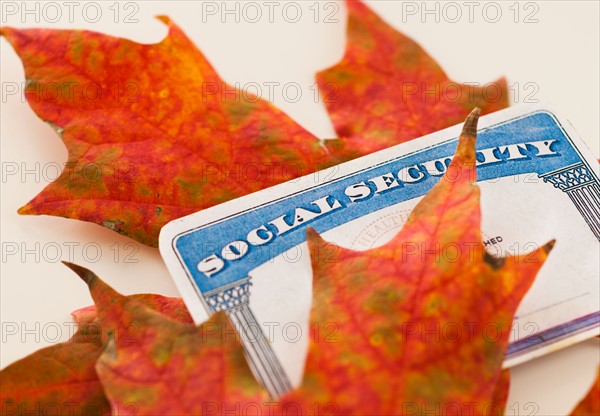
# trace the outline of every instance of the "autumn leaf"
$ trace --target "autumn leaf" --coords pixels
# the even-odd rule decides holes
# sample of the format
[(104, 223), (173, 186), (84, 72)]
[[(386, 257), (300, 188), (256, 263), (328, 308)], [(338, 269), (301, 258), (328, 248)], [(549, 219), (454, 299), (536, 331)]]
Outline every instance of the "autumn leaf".
[[(91, 306), (72, 312), (79, 329), (68, 342), (58, 344), (40, 350), (8, 366), (0, 372), (0, 402), (2, 406), (2, 414), (67, 414), (75, 416), (82, 415), (111, 415), (111, 409), (95, 370), (96, 363), (103, 350), (102, 333), (105, 332), (97, 318), (96, 307)], [(192, 320), (180, 298), (170, 298), (159, 295), (142, 294), (127, 297), (133, 302), (140, 303), (170, 319), (190, 324)], [(123, 414), (131, 414), (126, 410), (134, 410), (126, 405), (119, 408)], [(127, 330), (130, 337), (135, 329), (130, 326)]]
[(19, 211), (23, 214), (46, 214), (78, 219), (97, 223), (149, 245), (156, 246), (160, 228), (170, 221), (205, 208), (323, 168), (335, 163), (323, 143), (273, 106), (247, 92), (238, 91), (224, 83), (206, 59), (180, 29), (166, 17), (159, 17), (168, 27), (168, 36), (158, 44), (146, 45), (89, 31), (2, 28), (0, 33), (8, 39), (23, 62), (27, 82), (26, 97), (35, 113), (54, 128), (66, 145), (69, 155), (65, 170), (59, 177)]
[[(451, 81), (435, 60), (428, 55), (416, 42), (392, 28), (360, 1), (346, 0), (349, 13), (347, 46), (343, 60), (334, 66), (319, 73), (317, 79), (327, 109), (339, 137), (344, 139), (345, 145), (337, 150), (336, 154), (340, 159), (348, 160), (458, 124), (463, 121), (464, 114), (474, 107), (480, 107), (485, 114), (508, 107), (508, 93), (506, 79), (502, 79), (480, 86), (461, 84)], [(468, 38), (462, 47), (469, 47)]]
[(176, 321), (137, 300), (119, 294), (88, 270), (76, 265), (68, 264), (88, 285), (97, 309), (97, 316), (101, 326), (107, 333), (104, 343), (105, 348), (96, 365), (96, 370), (113, 408), (135, 407), (136, 414), (147, 415), (183, 415), (204, 414), (208, 411), (219, 414), (223, 403), (241, 406), (261, 404), (268, 401), (268, 395), (256, 381), (246, 363), (241, 346), (234, 330), (224, 313), (218, 313), (199, 327)]
[(571, 414), (571, 416), (596, 416), (600, 415), (600, 366), (597, 372), (597, 376), (589, 392), (578, 404)]
[[(475, 182), (475, 140), (478, 109), (467, 118), (459, 142), (457, 152), (446, 174), (414, 209), (401, 231), (387, 245), (364, 252), (354, 251), (327, 243), (313, 229), (307, 232), (314, 274), (313, 292), (314, 302), (310, 322), (335, 322), (338, 342), (330, 343), (318, 339), (310, 345), (303, 385), (286, 399), (303, 403), (337, 403), (339, 414), (424, 414), (438, 409), (438, 414), (494, 414), (504, 406), (508, 385), (507, 373), (502, 374), (502, 365), (516, 308), (531, 285), (554, 243), (549, 243), (531, 253), (515, 257), (495, 258), (485, 251), (481, 234), (480, 191)], [(327, 259), (318, 253), (328, 253)]]
[[(437, 64), (413, 41), (391, 29), (361, 3), (350, 1), (349, 41), (345, 60), (335, 67), (320, 73), (318, 78), (323, 94), (335, 98), (325, 100), (337, 131), (344, 140), (319, 140), (273, 106), (247, 92), (238, 91), (224, 83), (207, 60), (178, 27), (165, 17), (159, 17), (169, 28), (168, 36), (159, 44), (147, 45), (88, 31), (1, 28), (0, 33), (7, 38), (23, 61), (27, 81), (26, 96), (35, 113), (54, 128), (67, 146), (69, 158), (62, 175), (20, 210), (21, 214), (54, 215), (94, 222), (149, 245), (156, 246), (160, 228), (172, 220), (220, 203), (326, 167), (461, 122), (464, 108), (477, 104), (488, 113), (507, 106), (505, 80), (496, 82), (500, 99), (486, 89), (458, 85), (449, 81)], [(422, 92), (432, 86), (443, 90), (442, 99), (432, 98)], [(418, 89), (409, 95), (405, 89), (416, 84)]]

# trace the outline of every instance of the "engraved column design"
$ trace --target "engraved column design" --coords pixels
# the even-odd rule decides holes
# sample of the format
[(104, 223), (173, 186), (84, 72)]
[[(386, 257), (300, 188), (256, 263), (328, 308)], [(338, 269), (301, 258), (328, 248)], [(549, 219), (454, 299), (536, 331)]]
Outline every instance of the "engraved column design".
[(247, 277), (231, 284), (205, 294), (206, 301), (213, 311), (225, 311), (229, 317), (241, 339), (242, 345), (249, 365), (256, 378), (262, 383), (269, 392), (272, 398), (278, 398), (293, 388), (281, 364), (275, 354), (269, 342), (262, 331), (260, 325), (249, 306), (250, 288), (252, 284), (249, 277)]
[(580, 163), (552, 172), (540, 176), (544, 181), (553, 184), (554, 187), (560, 189), (568, 195), (598, 240), (600, 241), (600, 185), (597, 178), (588, 166), (583, 163)]

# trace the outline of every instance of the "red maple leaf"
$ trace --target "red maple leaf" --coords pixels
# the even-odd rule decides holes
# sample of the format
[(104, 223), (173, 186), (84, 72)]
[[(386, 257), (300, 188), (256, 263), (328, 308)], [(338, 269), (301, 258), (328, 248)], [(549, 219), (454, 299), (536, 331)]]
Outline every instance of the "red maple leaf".
[[(347, 2), (350, 12), (349, 39), (346, 57), (339, 65), (318, 75), (319, 83), (326, 94), (333, 86), (337, 91), (327, 108), (342, 140), (319, 140), (273, 106), (247, 92), (238, 91), (224, 83), (206, 59), (178, 27), (165, 17), (159, 18), (169, 26), (169, 35), (158, 44), (148, 45), (87, 31), (2, 28), (0, 33), (8, 39), (23, 62), (27, 81), (26, 96), (32, 109), (58, 132), (68, 149), (69, 159), (63, 174), (20, 210), (21, 214), (48, 214), (94, 222), (149, 245), (156, 246), (160, 229), (169, 221), (217, 204), (382, 148), (387, 147), (460, 122), (466, 109), (477, 105), (489, 113), (507, 106), (505, 81), (498, 81), (500, 97), (485, 95), (485, 89), (460, 86), (461, 98), (457, 101), (447, 92), (439, 99), (421, 98), (424, 88), (438, 87), (450, 91), (455, 84), (450, 82), (439, 67), (415, 42), (393, 30), (359, 2)], [(418, 85), (418, 90), (404, 100), (406, 85)]]
[(458, 124), (464, 119), (464, 114), (474, 107), (480, 107), (484, 114), (508, 108), (508, 90), (505, 78), (480, 86), (476, 83), (460, 84), (449, 79), (437, 62), (426, 53), (416, 42), (392, 28), (360, 1), (348, 0), (346, 4), (349, 11), (347, 48), (343, 60), (334, 66), (319, 73), (317, 79), (324, 96), (329, 98), (324, 101), (339, 138), (344, 138), (344, 145), (334, 153), (342, 159), (347, 160), (379, 150)]

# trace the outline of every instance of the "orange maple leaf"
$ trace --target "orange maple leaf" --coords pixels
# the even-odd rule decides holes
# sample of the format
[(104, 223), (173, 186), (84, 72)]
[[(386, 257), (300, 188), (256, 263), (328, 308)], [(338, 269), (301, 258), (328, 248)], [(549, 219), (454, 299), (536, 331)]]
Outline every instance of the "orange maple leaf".
[[(515, 311), (553, 246), (553, 241), (528, 254), (513, 257), (495, 258), (485, 251), (481, 234), (480, 191), (476, 184), (475, 151), (476, 126), (479, 112), (476, 108), (467, 119), (454, 157), (445, 175), (418, 204), (399, 233), (384, 246), (363, 253), (328, 244), (314, 230), (309, 230), (308, 241), (312, 254), (314, 306), (310, 322), (336, 322), (338, 343), (316, 342), (310, 345), (304, 384), (290, 396), (291, 401), (338, 403), (340, 414), (424, 414), (430, 412), (441, 414), (494, 414), (504, 406), (508, 385), (507, 374), (502, 375), (502, 366)], [(318, 253), (336, 253), (325, 258)]]
[(96, 371), (112, 407), (118, 409), (135, 406), (136, 414), (151, 415), (170, 415), (205, 414), (212, 404), (231, 403), (260, 403), (268, 401), (268, 394), (256, 381), (246, 363), (241, 346), (234, 330), (224, 313), (218, 313), (199, 327), (187, 322), (178, 321), (149, 306), (148, 302), (119, 294), (87, 269), (71, 264), (66, 264), (85, 281), (89, 288), (97, 309), (97, 318), (102, 329), (104, 350), (96, 364)]
[(2, 28), (0, 33), (8, 39), (23, 62), (27, 81), (26, 96), (32, 109), (58, 132), (68, 149), (69, 158), (62, 175), (18, 211), (22, 214), (53, 215), (95, 222), (150, 246), (156, 246), (160, 228), (170, 221), (200, 210), (335, 164), (460, 122), (465, 108), (477, 104), (487, 112), (507, 107), (505, 82), (500, 80), (501, 97), (486, 97), (483, 89), (460, 86), (463, 96), (458, 102), (447, 94), (438, 103), (420, 99), (421, 90), (407, 101), (401, 100), (400, 85), (436, 83), (449, 90), (451, 84), (437, 64), (414, 42), (390, 28), (360, 3), (348, 2), (350, 22), (347, 56), (341, 64), (317, 76), (324, 91), (336, 87), (335, 101), (328, 108), (338, 132), (345, 140), (319, 140), (273, 106), (247, 92), (242, 92), (225, 84), (207, 60), (178, 27), (165, 17), (159, 17), (169, 28), (168, 36), (158, 44), (148, 45), (87, 31)]
[[(2, 414), (11, 415), (37, 414), (41, 415), (60, 414), (67, 414), (75, 416), (96, 415), (109, 416), (114, 414), (107, 399), (95, 369), (96, 363), (103, 351), (107, 333), (111, 325), (102, 325), (97, 316), (97, 310), (95, 305), (72, 312), (79, 328), (68, 342), (47, 347), (9, 365), (0, 372), (0, 401), (2, 408)], [(147, 294), (127, 296), (129, 301), (139, 303), (159, 313), (166, 318), (189, 324), (193, 322), (181, 299)], [(132, 414), (136, 404), (127, 404), (117, 409), (123, 414)], [(136, 328), (120, 328), (122, 335), (132, 336)]]
[(359, 0), (347, 0), (346, 4), (349, 10), (347, 46), (343, 60), (334, 66), (317, 74), (317, 79), (324, 98), (324, 102), (339, 137), (344, 139), (344, 145), (334, 152), (340, 159), (347, 160), (411, 140), (462, 122), (465, 112), (475, 107), (481, 108), (484, 114), (508, 108), (508, 90), (505, 78), (481, 86), (474, 84), (460, 84), (450, 80), (439, 65), (416, 42), (392, 28)]
[[(70, 154), (66, 167), (59, 177), (18, 212), (25, 214), (48, 214), (94, 222), (149, 245), (156, 246), (160, 228), (170, 221), (202, 209), (335, 164), (324, 144), (272, 105), (246, 92), (242, 93), (225, 84), (202, 54), (177, 26), (165, 17), (159, 17), (170, 28), (167, 37), (158, 44), (146, 45), (89, 31), (2, 28), (0, 33), (7, 38), (23, 61), (27, 81), (26, 96), (31, 107), (41, 119), (51, 124), (62, 138)], [(48, 93), (58, 89), (60, 94)]]

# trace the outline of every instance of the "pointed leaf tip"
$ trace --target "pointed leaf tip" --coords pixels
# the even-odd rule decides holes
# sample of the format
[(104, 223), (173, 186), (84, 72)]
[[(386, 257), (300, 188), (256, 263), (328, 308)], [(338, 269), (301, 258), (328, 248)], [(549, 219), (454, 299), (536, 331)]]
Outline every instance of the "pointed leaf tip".
[(172, 21), (169, 16), (163, 15), (158, 15), (154, 17), (165, 24), (165, 25), (170, 26), (172, 23)]
[(554, 247), (556, 243), (556, 242), (555, 238), (547, 243), (542, 247), (545, 253), (550, 253)]
[(319, 237), (319, 235), (314, 228), (310, 227), (307, 227), (306, 232), (307, 240), (312, 239), (316, 238), (314, 237)]
[(309, 226), (306, 230), (306, 240), (309, 245), (309, 247), (312, 245), (318, 245), (327, 244), (327, 243), (322, 237), (314, 228), (310, 227)]
[(461, 135), (462, 136), (472, 137), (476, 137), (477, 133), (477, 129), (478, 121), (481, 111), (479, 108), (475, 107), (468, 116), (465, 121)]
[(456, 152), (455, 159), (460, 160), (460, 164), (473, 164), (472, 169), (473, 174), (471, 178), (473, 182), (476, 179), (475, 176), (474, 164), (476, 160), (475, 144), (477, 136), (477, 126), (481, 110), (476, 107), (470, 113), (465, 120), (462, 131), (459, 138), (458, 148)]
[(13, 27), (9, 26), (0, 26), (0, 37), (5, 37), (10, 41), (8, 38), (10, 34), (14, 29)]
[(89, 286), (97, 277), (93, 272), (88, 269), (73, 263), (65, 261), (61, 262), (68, 267), (74, 272)]
[(31, 205), (29, 203), (21, 207), (17, 210), (17, 213), (20, 215), (35, 215), (35, 211)]

